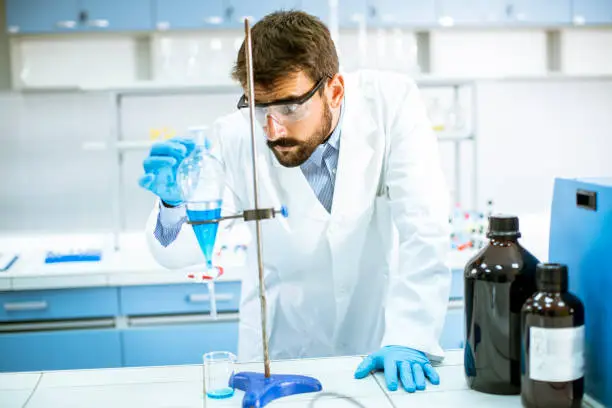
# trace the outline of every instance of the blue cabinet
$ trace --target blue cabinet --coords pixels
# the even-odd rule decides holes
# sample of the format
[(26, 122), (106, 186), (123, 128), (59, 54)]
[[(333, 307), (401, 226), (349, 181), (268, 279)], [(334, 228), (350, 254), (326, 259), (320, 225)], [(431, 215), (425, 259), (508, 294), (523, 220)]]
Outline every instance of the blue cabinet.
[[(351, 28), (358, 27), (360, 23), (367, 23), (368, 11), (367, 0), (337, 0), (338, 5), (336, 10), (339, 28)], [(329, 26), (331, 22), (331, 16), (332, 12), (329, 0), (302, 0), (299, 9), (318, 17), (327, 25)]]
[(201, 363), (203, 354), (210, 351), (229, 351), (236, 354), (238, 345), (238, 321), (232, 322), (215, 322), (167, 325), (167, 326), (131, 328), (122, 331), (122, 339), (124, 354), (124, 366), (141, 366), (187, 364), (194, 364)]
[(460, 269), (453, 269), (451, 272), (452, 276), (450, 293), (449, 298), (451, 300), (459, 300), (464, 298), (464, 271)]
[(368, 9), (367, 0), (339, 0), (338, 19), (339, 27), (346, 28), (356, 27), (367, 22), (368, 16)]
[(585, 24), (587, 25), (612, 24), (612, 0), (573, 0), (573, 23), (580, 25)]
[(46, 33), (80, 31), (130, 31), (149, 30), (153, 28), (153, 5), (151, 0), (140, 0), (118, 1), (96, 0), (7, 0), (7, 28), (10, 33)]
[(153, 23), (152, 4), (150, 0), (136, 0), (120, 1), (98, 0), (80, 0), (80, 5), (79, 16), (83, 30), (96, 31), (104, 30), (113, 31), (130, 31), (149, 30), (153, 28)]
[(0, 333), (0, 372), (76, 369), (122, 367), (120, 333), (115, 329), (104, 329), (80, 330), (68, 330), (40, 332)]
[(508, 5), (508, 18), (511, 23), (525, 24), (530, 25), (566, 25), (571, 23), (571, 0), (512, 0)]
[(79, 24), (78, 17), (78, 0), (56, 0), (52, 1), (46, 0), (6, 0), (6, 9), (7, 29), (9, 33), (46, 33), (68, 31), (72, 31), (78, 28)]
[(118, 314), (118, 299), (117, 290), (113, 288), (81, 288), (79, 289), (35, 290), (30, 291), (0, 292), (0, 322), (34, 321), (47, 320), (112, 317)]
[(408, 1), (386, 0), (368, 0), (368, 24), (378, 27), (392, 26), (391, 27), (412, 26), (419, 27), (432, 26), (436, 23), (435, 0), (412, 0)]
[(568, 25), (571, 20), (571, 0), (437, 0), (437, 8), (438, 22), (443, 25), (473, 25), (498, 26), (529, 25), (533, 26), (544, 25)]
[(299, 9), (307, 13), (315, 16), (321, 19), (325, 24), (329, 26), (330, 22), (330, 9), (329, 0), (303, 0)]
[(118, 294), (116, 288), (89, 288), (0, 292), (0, 322), (9, 323), (12, 331), (0, 332), (0, 371), (19, 371), (71, 369), (109, 367), (120, 367), (122, 363), (119, 332), (112, 328), (114, 318), (119, 312)]
[[(322, 19), (326, 24), (330, 23), (330, 0), (272, 0), (264, 2), (257, 2), (250, 0), (11, 0), (6, 0), (7, 29), (9, 33), (48, 33), (80, 31), (147, 31), (155, 28), (162, 29), (242, 28), (242, 19), (248, 15), (255, 22), (267, 14), (276, 10), (301, 9)], [(385, 0), (338, 0), (337, 14), (339, 28), (357, 27), (361, 22), (370, 27), (426, 27), (438, 24), (447, 25), (471, 25), (508, 26), (521, 25), (536, 26), (581, 24), (612, 24), (612, 0), (413, 0), (407, 1)]]
[(464, 313), (463, 308), (459, 308), (455, 309), (449, 309), (446, 317), (445, 324), (440, 339), (440, 344), (443, 349), (452, 349), (463, 348), (464, 344)]
[(229, 22), (232, 16), (231, 11), (233, 10), (222, 0), (155, 0), (156, 27), (161, 30), (176, 29), (191, 29), (225, 27)]
[(443, 25), (492, 25), (501, 23), (506, 20), (506, 2), (501, 0), (438, 0), (436, 5), (438, 22)]
[(251, 0), (227, 0), (229, 9), (228, 14), (230, 18), (229, 23), (232, 26), (239, 27), (243, 27), (243, 21), (245, 17), (251, 18), (251, 22), (254, 23), (266, 15), (272, 12), (282, 10), (299, 9), (300, 4), (300, 0), (268, 0), (264, 2), (259, 2)]
[[(184, 314), (197, 313), (204, 313), (210, 311), (210, 304), (211, 300), (207, 285), (190, 283), (186, 284), (160, 285), (120, 287), (121, 314), (130, 316)], [(226, 312), (239, 312), (241, 282), (222, 282), (215, 284), (217, 310), (221, 313)]]

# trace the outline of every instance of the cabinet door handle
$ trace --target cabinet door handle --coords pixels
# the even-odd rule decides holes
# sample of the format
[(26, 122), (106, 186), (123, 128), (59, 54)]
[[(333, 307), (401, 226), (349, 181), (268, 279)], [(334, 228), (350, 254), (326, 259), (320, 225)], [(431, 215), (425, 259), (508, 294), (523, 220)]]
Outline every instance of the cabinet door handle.
[(4, 308), (6, 312), (15, 311), (27, 311), (42, 310), (47, 309), (48, 305), (46, 301), (27, 301), (23, 302), (4, 303)]
[(206, 17), (204, 20), (205, 23), (214, 25), (218, 25), (222, 23), (223, 22), (223, 18), (219, 16), (209, 16), (211, 17)]
[(377, 11), (376, 7), (372, 6), (370, 6), (369, 9), (369, 15), (371, 18), (375, 18), (377, 15)]
[(70, 20), (66, 20), (64, 21), (60, 21), (56, 22), (56, 26), (59, 28), (69, 29), (73, 29), (77, 26), (76, 21)]
[[(191, 303), (201, 303), (210, 302), (211, 299), (209, 294), (190, 294), (188, 297), (188, 301)], [(215, 298), (217, 302), (218, 301), (228, 301), (232, 300), (234, 296), (230, 294), (216, 294)]]
[(109, 21), (105, 19), (97, 19), (93, 20), (89, 20), (87, 21), (87, 25), (91, 27), (101, 28), (105, 28), (109, 27)]

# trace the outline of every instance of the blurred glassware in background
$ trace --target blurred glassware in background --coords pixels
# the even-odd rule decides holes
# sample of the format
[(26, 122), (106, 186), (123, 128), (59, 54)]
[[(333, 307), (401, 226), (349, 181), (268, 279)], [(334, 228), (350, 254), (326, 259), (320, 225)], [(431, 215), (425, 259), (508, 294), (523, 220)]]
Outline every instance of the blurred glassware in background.
[(447, 117), (446, 112), (441, 103), (439, 97), (433, 97), (430, 101), (428, 105), (428, 112), (431, 123), (433, 130), (437, 132), (441, 132), (446, 130), (446, 121)]
[(398, 72), (414, 76), (421, 73), (418, 57), (418, 45), (416, 33), (412, 31), (400, 28), (369, 28), (359, 15), (355, 15), (354, 20), (358, 28), (339, 30), (338, 38), (335, 40), (342, 71), (350, 72), (362, 69), (374, 69)]
[(465, 130), (466, 126), (466, 114), (465, 110), (457, 100), (448, 109), (446, 113), (446, 119), (445, 121), (446, 129), (450, 131), (460, 131)]
[(451, 225), (451, 249), (456, 251), (473, 250), (479, 250), (483, 248), (487, 242), (486, 233), (488, 222), (488, 218), (492, 213), (493, 202), (490, 199), (487, 203), (487, 209), (485, 213), (473, 210), (462, 209), (458, 202), (455, 206), (449, 221)]
[(199, 62), (200, 60), (200, 45), (198, 41), (193, 40), (188, 43), (188, 50), (186, 68), (185, 79), (189, 82), (193, 82), (197, 80), (199, 76), (199, 72), (201, 69)]

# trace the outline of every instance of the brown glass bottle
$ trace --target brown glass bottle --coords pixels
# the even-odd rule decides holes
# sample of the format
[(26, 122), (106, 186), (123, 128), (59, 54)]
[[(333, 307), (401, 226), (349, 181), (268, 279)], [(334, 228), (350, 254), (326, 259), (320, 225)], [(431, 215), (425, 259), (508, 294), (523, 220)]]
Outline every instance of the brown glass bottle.
[(536, 276), (537, 292), (527, 300), (522, 309), (522, 383), (521, 398), (524, 406), (530, 408), (577, 408), (581, 406), (584, 390), (584, 308), (582, 302), (574, 295), (568, 292), (568, 273), (566, 265), (554, 264), (540, 264), (537, 269)]
[(536, 291), (535, 280), (535, 270), (539, 261), (517, 242), (520, 235), (518, 218), (513, 216), (497, 215), (489, 217), (487, 237), (491, 240), (487, 246), (467, 263), (464, 274), (466, 338), (464, 352), (464, 365), (467, 382), (471, 389), (492, 394), (517, 395), (520, 393), (520, 337), (521, 331), (520, 312), (525, 301)]

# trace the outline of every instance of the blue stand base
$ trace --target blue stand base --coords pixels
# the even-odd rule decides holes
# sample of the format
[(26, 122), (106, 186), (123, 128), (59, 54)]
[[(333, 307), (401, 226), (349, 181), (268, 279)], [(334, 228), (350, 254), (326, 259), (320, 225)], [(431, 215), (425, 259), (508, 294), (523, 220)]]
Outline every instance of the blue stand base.
[(310, 377), (298, 375), (272, 375), (267, 379), (263, 373), (249, 372), (242, 372), (234, 374), (230, 380), (230, 386), (241, 390), (245, 392), (242, 408), (260, 408), (265, 406), (270, 402), (276, 399), (287, 396), (296, 394), (321, 391), (322, 387), (321, 384), (317, 379)]

